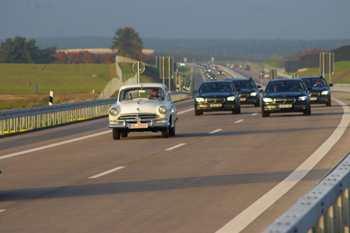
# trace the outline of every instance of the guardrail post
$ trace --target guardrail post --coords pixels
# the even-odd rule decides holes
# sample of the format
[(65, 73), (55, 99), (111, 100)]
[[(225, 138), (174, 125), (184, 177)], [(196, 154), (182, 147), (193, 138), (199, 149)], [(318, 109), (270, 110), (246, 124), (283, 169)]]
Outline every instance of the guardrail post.
[(325, 227), (324, 220), (324, 216), (323, 214), (315, 225), (313, 231), (316, 233), (325, 233)]
[(334, 231), (334, 205), (333, 205), (327, 210), (326, 214), (325, 229), (326, 232), (330, 232), (333, 233)]
[(344, 231), (345, 233), (349, 233), (350, 217), (350, 209), (349, 192), (349, 188), (347, 188), (344, 192), (342, 196), (343, 202), (342, 209), (343, 207), (342, 215), (343, 213), (343, 218)]
[(6, 120), (1, 120), (1, 135), (4, 135), (5, 121)]
[(342, 213), (342, 200), (341, 195), (337, 200), (335, 204), (335, 213), (334, 211), (335, 224), (334, 228), (335, 232), (343, 232), (344, 228), (343, 226)]

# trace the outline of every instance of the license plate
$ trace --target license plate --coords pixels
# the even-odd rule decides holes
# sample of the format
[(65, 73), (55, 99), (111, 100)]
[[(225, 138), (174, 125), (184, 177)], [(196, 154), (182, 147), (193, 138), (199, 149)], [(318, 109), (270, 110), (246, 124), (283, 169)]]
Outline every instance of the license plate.
[(246, 101), (246, 98), (240, 98), (240, 101)]
[(312, 101), (316, 101), (317, 99), (317, 97), (310, 97), (311, 102)]
[(292, 108), (292, 104), (281, 104), (283, 105), (279, 105), (279, 108)]
[(141, 124), (130, 124), (129, 127), (130, 129), (143, 128), (148, 128), (148, 124), (143, 124), (139, 123)]
[(222, 107), (222, 104), (210, 104), (210, 107)]

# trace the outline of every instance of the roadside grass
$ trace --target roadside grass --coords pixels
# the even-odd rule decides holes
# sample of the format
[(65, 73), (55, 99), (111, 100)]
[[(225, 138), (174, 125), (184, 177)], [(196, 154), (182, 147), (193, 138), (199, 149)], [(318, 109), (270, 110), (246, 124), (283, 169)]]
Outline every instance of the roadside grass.
[(93, 89), (96, 92), (101, 92), (112, 78), (116, 76), (114, 66), (114, 64), (34, 64), (22, 64), (0, 63), (0, 94), (35, 94), (36, 84), (38, 82), (38, 93), (49, 93), (49, 91), (53, 91), (58, 94), (73, 93), (90, 93)]
[[(33, 107), (42, 106), (48, 105), (49, 100), (49, 96), (48, 95), (44, 97), (30, 98), (22, 99), (4, 100), (0, 100), (0, 111), (10, 110), (14, 109), (27, 108)], [(57, 104), (59, 103), (54, 103)]]
[[(345, 73), (350, 71), (350, 61), (342, 61), (340, 62), (335, 62), (334, 65), (334, 73), (335, 74), (331, 75), (331, 79), (334, 80)], [(295, 73), (299, 75), (299, 77), (310, 76), (318, 76), (320, 75), (320, 71), (318, 67), (316, 68), (311, 68), (301, 72), (297, 72)], [(335, 83), (331, 81), (334, 84), (350, 84), (350, 74), (349, 74), (343, 78)], [(328, 83), (329, 77), (328, 75), (324, 75), (324, 77), (327, 81)]]

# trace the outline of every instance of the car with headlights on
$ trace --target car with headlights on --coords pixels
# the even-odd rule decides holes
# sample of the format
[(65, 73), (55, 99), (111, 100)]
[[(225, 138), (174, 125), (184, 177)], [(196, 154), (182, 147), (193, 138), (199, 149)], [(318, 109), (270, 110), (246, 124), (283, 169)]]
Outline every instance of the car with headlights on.
[(109, 126), (112, 130), (113, 139), (117, 140), (121, 137), (127, 137), (129, 132), (142, 132), (147, 131), (156, 132), (160, 131), (163, 138), (175, 135), (175, 124), (178, 119), (177, 110), (174, 104), (171, 100), (171, 97), (166, 86), (167, 85), (155, 83), (141, 83), (137, 84), (131, 84), (125, 85), (120, 88), (117, 102), (109, 110)]
[(252, 105), (252, 104), (256, 107), (260, 107), (260, 96), (259, 94), (261, 86), (256, 84), (252, 78), (250, 77), (249, 79), (235, 78), (228, 78), (223, 80), (230, 80), (234, 85), (236, 89), (240, 89), (241, 91), (239, 95), (241, 105)]
[(195, 115), (198, 116), (203, 114), (203, 112), (224, 111), (230, 111), (234, 114), (238, 114), (241, 112), (240, 101), (238, 97), (239, 90), (236, 90), (234, 86), (231, 81), (209, 81), (203, 82), (200, 86), (198, 90), (197, 94), (194, 99), (194, 103)]
[(262, 117), (268, 117), (272, 113), (300, 112), (307, 116), (311, 114), (311, 110), (310, 99), (309, 94), (312, 88), (307, 88), (301, 79), (277, 79), (273, 80), (270, 80), (265, 89), (262, 96), (261, 105), (261, 109)]
[(300, 77), (300, 78), (308, 88), (312, 88), (312, 89), (309, 95), (310, 95), (310, 100), (311, 104), (324, 104), (327, 106), (331, 106), (331, 92), (330, 87), (334, 85), (332, 83), (328, 84), (321, 74), (319, 77), (313, 77), (315, 76), (309, 77)]

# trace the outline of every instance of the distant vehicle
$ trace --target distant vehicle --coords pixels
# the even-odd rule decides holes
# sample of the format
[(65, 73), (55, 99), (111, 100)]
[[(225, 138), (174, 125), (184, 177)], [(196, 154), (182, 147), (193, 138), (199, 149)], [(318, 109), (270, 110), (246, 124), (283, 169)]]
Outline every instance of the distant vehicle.
[(239, 68), (244, 68), (244, 66), (242, 65), (240, 65)]
[(238, 114), (241, 112), (240, 103), (237, 93), (238, 92), (230, 81), (206, 81), (208, 82), (203, 82), (199, 88), (198, 92), (194, 99), (194, 103), (195, 115), (198, 116), (203, 114), (203, 112), (222, 111), (232, 111), (233, 114)]
[(310, 98), (311, 104), (326, 104), (326, 106), (331, 106), (331, 92), (330, 87), (334, 85), (331, 83), (328, 85), (326, 81), (321, 74), (319, 77), (302, 77), (300, 78), (304, 83), (307, 87), (312, 88), (312, 90), (310, 94)]
[(167, 89), (166, 85), (157, 83), (140, 83), (138, 84), (130, 84), (122, 86), (120, 89), (117, 103), (112, 106), (109, 110), (109, 128), (112, 128), (112, 135), (114, 140), (118, 140), (121, 137), (127, 137), (129, 132), (140, 132), (147, 131), (156, 132), (160, 131), (163, 138), (175, 135), (175, 124), (178, 119), (176, 107), (171, 100), (170, 94)]
[(240, 102), (242, 104), (252, 104), (256, 107), (260, 107), (260, 96), (259, 94), (261, 86), (256, 84), (252, 78), (248, 79), (231, 78), (223, 79), (225, 80), (230, 80), (234, 85), (236, 89), (240, 89), (241, 90), (239, 94)]
[(313, 88), (307, 88), (301, 79), (276, 79), (269, 81), (263, 94), (261, 104), (261, 109), (262, 117), (268, 117), (272, 113), (298, 112), (301, 112), (308, 117), (311, 113), (310, 99), (309, 95), (312, 89)]
[(217, 73), (219, 75), (223, 75), (225, 73), (221, 70), (218, 70)]
[(185, 66), (185, 63), (180, 63), (180, 66)]
[(250, 66), (248, 65), (246, 65), (245, 68), (245, 70), (250, 70)]
[(264, 78), (269, 78), (270, 77), (269, 72), (267, 72), (264, 74)]

